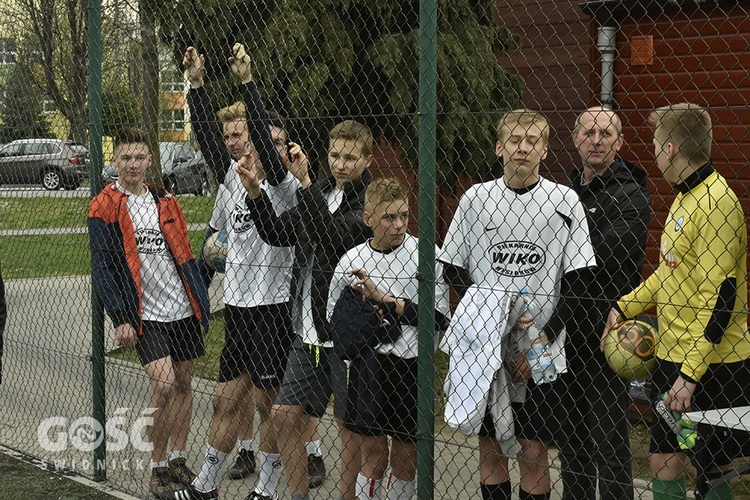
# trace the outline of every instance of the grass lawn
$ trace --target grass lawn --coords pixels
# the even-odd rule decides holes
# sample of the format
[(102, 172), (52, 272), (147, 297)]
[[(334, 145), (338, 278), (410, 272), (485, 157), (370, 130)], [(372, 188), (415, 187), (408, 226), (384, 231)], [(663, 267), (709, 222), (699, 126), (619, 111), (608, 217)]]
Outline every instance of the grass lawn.
[[(17, 197), (0, 197), (0, 212), (2, 216), (0, 220), (0, 230), (15, 229), (26, 229), (80, 227), (86, 226), (86, 219), (90, 200), (86, 198), (58, 198), (52, 196), (48, 197), (25, 198)], [(191, 196), (176, 196), (182, 205), (189, 223), (207, 223), (210, 217), (214, 201), (213, 197)]]
[[(12, 236), (0, 238), (0, 253), (4, 280), (91, 274), (91, 257), (89, 247), (89, 238), (87, 234), (60, 234), (58, 235), (21, 236)], [(191, 231), (189, 234), (194, 254), (198, 255), (203, 239), (204, 231)]]
[(0, 483), (5, 491), (0, 497), (9, 498), (76, 500), (89, 500), (112, 499), (116, 498), (106, 493), (95, 489), (69, 479), (61, 475), (45, 471), (34, 465), (22, 461), (8, 455), (0, 454)]

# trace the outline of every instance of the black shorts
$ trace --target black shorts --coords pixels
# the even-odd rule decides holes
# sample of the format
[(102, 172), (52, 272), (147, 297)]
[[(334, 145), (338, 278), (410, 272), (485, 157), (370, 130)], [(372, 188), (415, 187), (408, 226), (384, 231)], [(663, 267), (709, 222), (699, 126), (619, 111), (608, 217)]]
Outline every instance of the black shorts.
[(142, 334), (138, 339), (135, 348), (141, 363), (144, 366), (152, 362), (169, 356), (174, 361), (178, 362), (196, 359), (205, 354), (204, 340), (200, 323), (194, 316), (172, 322), (142, 321)]
[[(555, 426), (559, 424), (556, 418), (555, 408), (559, 400), (555, 383), (548, 383), (537, 385), (532, 381), (527, 381), (527, 399), (522, 403), (512, 403), (515, 434), (517, 438), (541, 441), (547, 443), (552, 441)], [(488, 408), (478, 435), (496, 439), (496, 435), (492, 416)]]
[[(690, 410), (695, 411), (744, 406), (750, 405), (750, 393), (747, 389), (747, 384), (750, 379), (750, 359), (739, 362), (726, 364), (712, 364), (701, 379), (694, 394)], [(701, 443), (702, 454), (693, 458), (701, 461), (704, 466), (729, 464), (732, 459), (743, 455), (743, 448), (746, 452), (748, 440), (748, 432), (722, 429), (718, 432), (713, 433), (711, 441)], [(651, 431), (650, 452), (668, 454), (682, 451), (671, 428), (660, 418), (655, 418)], [(657, 368), (652, 376), (654, 399), (670, 390), (679, 373), (680, 364), (660, 360)], [(707, 437), (701, 433), (701, 438)]]
[(380, 413), (374, 425), (365, 427), (356, 425), (353, 421), (353, 413), (359, 398), (372, 398), (372, 394), (362, 394), (357, 390), (359, 373), (356, 360), (350, 367), (349, 374), (347, 416), (344, 427), (353, 432), (365, 436), (379, 436), (388, 435), (401, 442), (415, 442), (417, 438), (417, 416), (418, 412), (417, 389), (417, 382), (418, 362), (417, 358), (406, 359), (391, 355), (376, 354), (380, 365), (380, 373), (378, 378), (381, 392), (380, 397), (382, 404)]
[(224, 315), (225, 319), (225, 345), (221, 354), (218, 381), (225, 382), (239, 378), (244, 373), (248, 373), (255, 387), (266, 389), (280, 386), (288, 358), (288, 352), (294, 337), (291, 319), (291, 303), (282, 303), (248, 308), (225, 305)]

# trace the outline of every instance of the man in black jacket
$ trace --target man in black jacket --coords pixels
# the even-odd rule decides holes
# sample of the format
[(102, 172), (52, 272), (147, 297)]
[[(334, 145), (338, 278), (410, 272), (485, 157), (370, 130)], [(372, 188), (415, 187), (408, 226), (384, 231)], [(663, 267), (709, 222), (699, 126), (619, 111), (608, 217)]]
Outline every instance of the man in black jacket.
[(618, 157), (617, 152), (624, 143), (621, 120), (614, 111), (601, 107), (591, 107), (577, 118), (572, 137), (582, 161), (582, 166), (571, 173), (571, 186), (579, 195), (586, 210), (591, 238), (597, 261), (592, 292), (596, 307), (589, 316), (590, 322), (578, 331), (569, 332), (567, 351), (571, 371), (560, 378), (559, 388), (564, 414), (557, 439), (563, 467), (563, 499), (595, 499), (598, 481), (600, 499), (609, 500), (633, 498), (631, 455), (628, 436), (627, 408), (629, 404), (628, 385), (609, 368), (599, 348), (604, 319), (603, 312), (608, 310), (610, 301), (631, 290), (640, 282), (651, 211), (650, 196), (646, 188), (647, 173), (641, 168)]

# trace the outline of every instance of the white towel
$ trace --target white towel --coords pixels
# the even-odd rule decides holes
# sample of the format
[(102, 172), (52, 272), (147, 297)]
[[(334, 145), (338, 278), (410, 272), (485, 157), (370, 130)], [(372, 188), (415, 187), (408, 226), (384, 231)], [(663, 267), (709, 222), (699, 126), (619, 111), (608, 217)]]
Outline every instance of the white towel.
[(517, 313), (511, 313), (518, 293), (484, 288), (472, 285), (461, 300), (447, 330), (442, 346), (449, 354), (449, 366), (444, 388), (446, 396), (445, 421), (451, 427), (468, 436), (476, 435), (480, 429), (489, 403), (496, 431), (496, 436), (505, 455), (514, 457), (520, 449), (514, 434), (512, 411), (510, 405), (510, 380), (503, 367), (503, 340), (516, 321)]

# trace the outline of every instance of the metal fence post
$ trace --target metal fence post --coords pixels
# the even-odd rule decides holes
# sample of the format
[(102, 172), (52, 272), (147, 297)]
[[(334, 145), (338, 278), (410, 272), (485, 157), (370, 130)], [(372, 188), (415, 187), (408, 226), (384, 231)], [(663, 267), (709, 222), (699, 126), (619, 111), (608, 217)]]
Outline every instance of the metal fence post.
[[(103, 165), (102, 134), (103, 134), (102, 119), (103, 108), (102, 101), (102, 67), (101, 0), (88, 0), (88, 18), (89, 30), (88, 34), (89, 56), (89, 142), (91, 160), (90, 167), (90, 185), (92, 198), (102, 189), (101, 173)], [(98, 446), (93, 450), (94, 481), (106, 481), (106, 434), (105, 427), (106, 419), (104, 337), (104, 314), (102, 302), (92, 282), (91, 304), (92, 308), (92, 389), (93, 419), (100, 423), (103, 435)]]
[(435, 377), (434, 354), (435, 259), (436, 132), (436, 112), (437, 8), (435, 0), (421, 0), (420, 6), (419, 73), (419, 198), (418, 202), (419, 212), (419, 273), (420, 279), (418, 295), (419, 337), (418, 364), (418, 440), (417, 499), (422, 500), (432, 500), (434, 493), (434, 404), (435, 396), (434, 383)]

